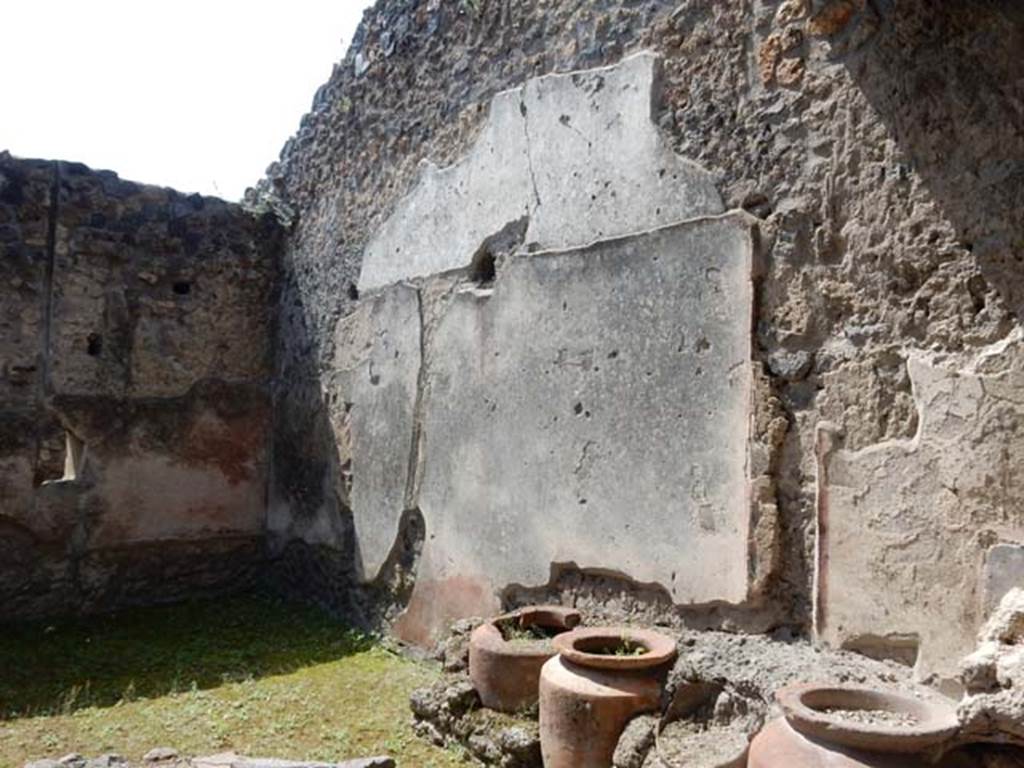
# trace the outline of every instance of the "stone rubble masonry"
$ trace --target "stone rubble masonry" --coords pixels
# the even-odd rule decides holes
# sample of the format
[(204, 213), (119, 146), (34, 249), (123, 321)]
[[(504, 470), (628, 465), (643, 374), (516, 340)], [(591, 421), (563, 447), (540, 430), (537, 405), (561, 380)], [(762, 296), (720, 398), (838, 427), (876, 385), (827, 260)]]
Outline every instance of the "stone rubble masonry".
[[(278, 381), (272, 502), (279, 525), (271, 538), (296, 592), (339, 607), (368, 574), (358, 564), (365, 507), (352, 503), (361, 464), (335, 426), (349, 424), (358, 406), (335, 371), (339, 326), (369, 295), (406, 281), (420, 293), (423, 379), (432, 386), (434, 339), (450, 304), (477, 302), (479, 319), (495, 315), (509, 258), (490, 239), (503, 231), (527, 254), (542, 220), (558, 221), (542, 190), (543, 163), (524, 181), (528, 138), (506, 129), (508, 144), (494, 145), (498, 125), (530, 127), (529, 146), (555, 172), (589, 156), (582, 104), (617, 110), (641, 94), (599, 92), (549, 112), (526, 103), (529, 94), (564, 83), (565, 73), (646, 62), (645, 49), (661, 59), (646, 115), (631, 122), (639, 147), (660, 147), (713, 183), (726, 211), (741, 208), (760, 219), (752, 338), (750, 579), (759, 603), (675, 604), (662, 584), (639, 583), (628, 573), (554, 562), (547, 585), (505, 584), (500, 599), (586, 600), (698, 626), (751, 632), (784, 626), (803, 634), (813, 629), (818, 532), (818, 425), (832, 422), (843, 435), (835, 450), (856, 454), (878, 444), (887, 455), (918, 436), (918, 456), (932, 452), (914, 377), (933, 368), (966, 370), (978, 352), (1012, 336), (1024, 311), (1024, 135), (1020, 130), (1024, 100), (1024, 6), (1011, 0), (971, 4), (834, 0), (647, 0), (643, 2), (380, 0), (369, 10), (346, 58), (317, 93), (311, 110), (249, 200), (272, 207), (294, 224), (284, 247)], [(1003, 550), (1023, 545), (1008, 504), (1006, 522), (992, 523), (998, 477), (972, 505), (980, 521), (946, 521), (947, 503), (934, 508), (875, 492), (861, 511), (865, 548), (877, 542), (895, 580), (884, 584), (867, 569), (867, 610), (891, 610), (877, 628), (860, 619), (833, 642), (911, 663), (930, 654), (917, 636), (923, 627), (975, 630), (1017, 562)], [(893, 506), (914, 508), (907, 530), (944, 532), (933, 554), (954, 564), (938, 581), (956, 594), (931, 602), (893, 613), (890, 604), (905, 583), (922, 584), (920, 553), (910, 544), (905, 562), (880, 526)], [(577, 187), (567, 179), (560, 189), (579, 192), (566, 233), (594, 224), (585, 210), (644, 215), (657, 210), (657, 189), (604, 202), (585, 186), (604, 171), (596, 160)], [(401, 469), (391, 499), (404, 487), (426, 522), (420, 568), (433, 556), (425, 478)], [(415, 463), (429, 472), (438, 435), (407, 421), (397, 426), (396, 445), (416, 441)], [(467, 185), (447, 192), (449, 206), (433, 225), (425, 205), (442, 177)], [(944, 464), (969, 466), (979, 453), (973, 436), (944, 447)], [(481, 508), (467, 533), (495, 548), (501, 524)], [(842, 581), (826, 576), (818, 614), (828, 620), (830, 598), (842, 599)], [(1016, 442), (1011, 420), (986, 436), (1013, 456)], [(469, 402), (447, 431), (464, 434), (480, 404)], [(420, 387), (418, 413), (437, 412), (429, 388)], [(623, 527), (648, 513), (634, 504), (620, 512)], [(365, 541), (378, 562), (386, 535)], [(303, 536), (316, 532), (335, 543), (303, 545)], [(618, 232), (630, 236), (674, 221), (666, 220)], [(477, 273), (480, 295), (458, 293)], [(487, 286), (488, 257), (495, 255), (496, 281)], [(491, 163), (490, 148), (519, 162)], [(477, 349), (500, 348), (504, 340), (494, 335)], [(399, 510), (393, 508), (379, 517), (391, 527)], [(550, 246), (564, 250), (590, 245), (579, 241)], [(542, 521), (556, 529), (564, 520), (552, 514)], [(389, 397), (411, 403), (397, 385)], [(945, 620), (947, 602), (962, 613)], [(895, 453), (902, 469), (913, 459)]]
[[(0, 200), (0, 387), (1, 595), (5, 611), (134, 600), (191, 580), (232, 581), (237, 543), (258, 541), (248, 505), (267, 476), (267, 530), (275, 576), (293, 592), (354, 616), (394, 618), (447, 567), (446, 554), (471, 561), (452, 531), (486, 544), (484, 571), (448, 588), (459, 612), (534, 595), (730, 631), (814, 629), (829, 642), (917, 665), (940, 676), (1020, 569), (1021, 530), (1011, 468), (1019, 453), (1016, 357), (1024, 303), (1024, 56), (1024, 6), (1013, 0), (969, 4), (848, 0), (650, 0), (604, 4), (579, 0), (378, 0), (299, 128), (247, 201), (288, 221), (276, 282), (270, 277), (273, 234), (233, 207), (133, 185), (70, 165), (5, 159)], [(556, 284), (510, 300), (541, 262), (579, 261), (580, 280), (606, 280), (582, 253), (614, 244), (624, 252), (678, 224), (704, 225), (737, 208), (757, 217), (749, 342), (747, 588), (757, 601), (688, 603), (708, 596), (706, 581), (641, 582), (572, 539), (584, 510), (565, 511), (572, 485), (546, 509), (512, 482), (532, 452), (550, 438), (557, 449), (548, 473), (580, 460), (580, 499), (639, 480), (633, 455), (626, 472), (611, 464), (617, 443), (589, 433), (601, 414), (565, 388), (507, 418), (518, 397), (536, 397), (543, 383), (493, 375), (515, 371), (488, 322), (507, 322), (517, 305), (551, 307)], [(502, 528), (533, 542), (549, 527), (583, 562), (551, 562), (547, 583), (499, 583), (515, 570), (537, 579), (537, 562), (560, 553), (502, 551)], [(485, 469), (503, 494), (487, 501), (513, 517), (496, 519), (444, 490), (472, 488), (466, 468)], [(657, 526), (653, 560), (636, 571), (664, 579), (662, 543), (698, 530), (687, 517)], [(669, 512), (643, 508), (644, 495), (617, 511), (610, 529), (619, 536)], [(601, 372), (560, 365), (558, 375), (594, 387), (615, 371), (594, 359)], [(648, 419), (636, 404), (613, 412), (619, 438)], [(546, 412), (573, 427), (534, 441)], [(467, 454), (446, 481), (444, 443)], [(629, 327), (611, 302), (596, 328)], [(734, 600), (740, 567), (730, 562), (721, 592)], [(522, 361), (558, 337), (539, 328)], [(578, 362), (585, 337), (553, 361)], [(667, 480), (653, 491), (662, 502), (680, 489)], [(187, 465), (172, 489), (151, 484)], [(723, 385), (721, 413), (733, 414), (733, 390)], [(110, 513), (113, 495), (141, 514)], [(740, 518), (710, 516), (719, 533)], [(466, 403), (444, 402), (435, 393), (466, 394)], [(449, 352), (467, 361), (454, 377)], [(658, 285), (658, 297), (691, 289)], [(196, 510), (193, 491), (213, 505)], [(487, 433), (490, 418), (508, 434)]]
[(22, 160), (3, 153), (0, 162), (0, 619), (85, 611), (173, 599), (250, 582), (262, 562), (276, 264), (277, 226), (222, 201), (133, 183), (72, 163)]

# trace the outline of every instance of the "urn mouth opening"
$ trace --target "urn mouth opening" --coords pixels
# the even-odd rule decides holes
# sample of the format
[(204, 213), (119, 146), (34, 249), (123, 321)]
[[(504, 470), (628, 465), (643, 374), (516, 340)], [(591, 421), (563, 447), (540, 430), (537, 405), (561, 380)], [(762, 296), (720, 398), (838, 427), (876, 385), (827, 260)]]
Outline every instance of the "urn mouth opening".
[(880, 752), (915, 752), (939, 744), (952, 736), (959, 727), (953, 706), (937, 698), (918, 698), (880, 689), (855, 686), (835, 686), (804, 684), (779, 690), (776, 697), (789, 723), (799, 732), (831, 743)]
[(556, 648), (565, 659), (581, 666), (611, 669), (640, 669), (661, 666), (674, 658), (676, 651), (675, 641), (671, 638), (652, 631), (625, 627), (596, 627), (575, 630), (558, 636), (553, 641)]

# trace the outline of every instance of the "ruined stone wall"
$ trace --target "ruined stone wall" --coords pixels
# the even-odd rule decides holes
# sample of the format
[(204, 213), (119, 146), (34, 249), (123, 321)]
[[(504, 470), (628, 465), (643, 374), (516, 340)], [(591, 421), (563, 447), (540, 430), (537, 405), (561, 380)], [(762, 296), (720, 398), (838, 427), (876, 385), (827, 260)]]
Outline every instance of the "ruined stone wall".
[(136, 184), (71, 163), (18, 159), (0, 154), (0, 618), (99, 610), (132, 603), (149, 603), (250, 582), (262, 560), (268, 441), (277, 230), (272, 221), (258, 219), (223, 201)]
[[(421, 159), (449, 167), (488, 141), (493, 96), (539, 75), (615, 64), (634, 51), (649, 50), (661, 60), (652, 119), (668, 147), (708, 175), (724, 208), (756, 216), (748, 482), (751, 496), (745, 598), (673, 600), (672, 584), (627, 572), (612, 543), (581, 562), (552, 562), (549, 583), (505, 583), (497, 596), (605, 597), (632, 610), (653, 603), (684, 622), (751, 630), (787, 624), (836, 644), (919, 662), (921, 672), (946, 674), (994, 599), (982, 586), (1013, 581), (1013, 553), (1024, 539), (1020, 492), (1010, 470), (1022, 446), (1016, 376), (1024, 285), (1024, 62), (1024, 11), (1013, 1), (931, 3), (924, 0), (799, 0), (596, 2), (394, 0), (381, 2), (368, 14), (348, 57), (316, 96), (313, 110), (252, 199), (270, 203), (295, 224), (284, 251), (278, 381), (270, 526), (280, 567), (297, 589), (346, 610), (366, 612), (390, 585), (402, 609), (432, 530), (407, 440), (373, 440), (405, 484), (373, 533), (360, 532), (359, 472), (360, 412), (352, 371), (391, 354), (429, 356), (431, 345), (372, 331), (362, 357), (352, 355), (350, 341), (390, 312), (433, 333), (456, 302), (444, 300), (479, 281), (477, 252), (517, 253), (516, 231), (503, 232), (512, 244), (486, 243), (501, 231), (472, 233), (445, 283), (408, 271), (423, 259), (373, 250), (389, 232), (401, 234), (400, 215), (432, 172), (419, 173)], [(431, 384), (392, 366), (377, 375), (399, 401), (411, 403), (413, 429), (429, 461), (431, 434), (417, 401)], [(467, 542), (496, 534), (492, 507), (485, 503), (461, 526)], [(442, 435), (475, 416), (453, 405)], [(622, 505), (614, 514), (643, 523), (648, 509)], [(369, 255), (378, 259), (380, 280), (361, 282)], [(456, 383), (482, 362), (470, 360), (444, 380)], [(554, 151), (573, 152), (570, 120)], [(379, 287), (402, 277), (411, 287), (383, 291)], [(493, 295), (504, 290), (500, 257)], [(452, 227), (449, 240), (460, 244), (466, 230)], [(376, 554), (367, 569), (364, 538)], [(486, 604), (473, 598), (455, 612)], [(650, 536), (673, 525), (659, 520)]]

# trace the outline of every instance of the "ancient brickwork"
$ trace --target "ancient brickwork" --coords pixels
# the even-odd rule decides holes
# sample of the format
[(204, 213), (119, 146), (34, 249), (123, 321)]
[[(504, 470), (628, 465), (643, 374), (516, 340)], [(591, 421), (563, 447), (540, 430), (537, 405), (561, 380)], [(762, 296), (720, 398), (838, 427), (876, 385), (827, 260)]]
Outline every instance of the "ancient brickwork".
[(269, 381), (271, 370), (277, 226), (221, 201), (136, 184), (71, 163), (20, 160), (0, 155), (0, 440), (0, 617), (70, 612), (165, 600), (249, 581), (261, 559), (270, 414)]

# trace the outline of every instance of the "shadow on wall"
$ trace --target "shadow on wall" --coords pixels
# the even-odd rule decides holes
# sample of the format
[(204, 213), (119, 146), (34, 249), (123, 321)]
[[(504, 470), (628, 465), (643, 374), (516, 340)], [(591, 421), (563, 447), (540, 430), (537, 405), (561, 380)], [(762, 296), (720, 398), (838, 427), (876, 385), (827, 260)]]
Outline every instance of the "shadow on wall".
[[(937, 4), (918, 0), (910, 2), (878, 2), (886, 21), (870, 44), (846, 61), (847, 71), (890, 130), (900, 150), (923, 180), (944, 217), (953, 224), (962, 246), (972, 253), (980, 274), (968, 280), (976, 314), (984, 309), (985, 294), (993, 288), (1018, 320), (1024, 311), (1024, 63), (1024, 6), (1014, 0), (986, 0)], [(936, 252), (934, 265), (922, 265), (916, 278), (922, 286), (944, 257)], [(921, 291), (916, 300), (920, 311), (928, 316), (928, 291)]]
[[(367, 583), (358, 545), (351, 503), (353, 468), (345, 443), (352, 404), (347, 402), (328, 365), (317, 361), (331, 360), (330, 350), (321, 349), (311, 329), (323, 322), (301, 298), (308, 293), (295, 284), (303, 276), (286, 252), (279, 320), (271, 478), (268, 503), (268, 540), (272, 561), (269, 581), (274, 588), (295, 599), (312, 602), (357, 627), (375, 630), (393, 621), (407, 606), (415, 584), (416, 570), (425, 537), (425, 522), (419, 509), (408, 509), (400, 517), (396, 539), (376, 578)], [(337, 317), (348, 316), (358, 304), (358, 292), (351, 290), (338, 298)]]

